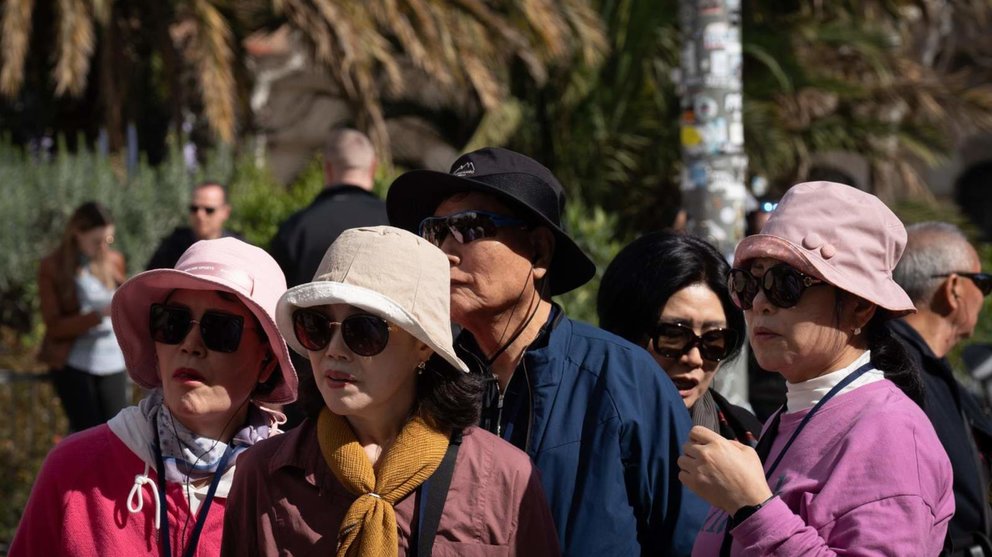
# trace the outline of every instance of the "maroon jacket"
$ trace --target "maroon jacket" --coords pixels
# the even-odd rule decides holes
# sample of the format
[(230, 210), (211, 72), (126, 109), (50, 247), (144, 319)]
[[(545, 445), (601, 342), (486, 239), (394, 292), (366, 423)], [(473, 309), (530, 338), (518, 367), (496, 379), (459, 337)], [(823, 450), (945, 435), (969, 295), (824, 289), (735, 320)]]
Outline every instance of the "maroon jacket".
[[(258, 443), (240, 456), (226, 508), (222, 555), (231, 556), (276, 555), (335, 555), (340, 525), (347, 510), (356, 497), (347, 492), (335, 478), (320, 453), (314, 422), (308, 420), (290, 432)], [(526, 454), (486, 431), (471, 427), (465, 431), (434, 544), (434, 556), (552, 556), (560, 554), (554, 523), (542, 489), (539, 475)], [(399, 535), (399, 557), (407, 556), (417, 491), (394, 505)]]

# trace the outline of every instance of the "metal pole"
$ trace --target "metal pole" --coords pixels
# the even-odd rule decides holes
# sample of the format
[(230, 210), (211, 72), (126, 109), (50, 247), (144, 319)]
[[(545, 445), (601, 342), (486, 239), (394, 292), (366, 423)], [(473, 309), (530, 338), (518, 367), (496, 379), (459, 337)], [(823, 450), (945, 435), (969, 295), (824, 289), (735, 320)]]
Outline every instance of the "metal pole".
[(680, 131), (684, 168), (681, 181), (683, 206), (687, 213), (690, 231), (712, 242), (729, 258), (744, 232), (744, 209), (747, 160), (744, 150), (744, 135), (742, 108), (740, 0), (681, 0), (680, 19), (683, 34), (680, 87), (681, 105)]
[[(744, 150), (744, 133), (742, 113), (742, 57), (740, 0), (682, 0), (679, 13), (682, 32), (680, 91), (681, 103), (680, 134), (683, 164), (681, 189), (690, 232), (713, 243), (729, 261), (744, 232), (747, 162)], [(749, 408), (746, 349), (739, 358), (725, 363), (715, 378), (714, 387), (732, 403)]]

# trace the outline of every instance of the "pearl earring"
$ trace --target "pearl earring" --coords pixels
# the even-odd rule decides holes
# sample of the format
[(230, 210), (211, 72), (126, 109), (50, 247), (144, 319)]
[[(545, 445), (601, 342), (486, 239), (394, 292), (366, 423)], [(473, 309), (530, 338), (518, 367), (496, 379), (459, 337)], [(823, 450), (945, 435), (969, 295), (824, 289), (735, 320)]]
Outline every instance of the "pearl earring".
[(860, 335), (862, 331), (862, 328), (860, 327), (855, 327), (853, 330), (853, 335), (858, 336), (856, 335)]
[(421, 361), (417, 366), (417, 373), (418, 375), (422, 375), (426, 367), (426, 363), (425, 361)]

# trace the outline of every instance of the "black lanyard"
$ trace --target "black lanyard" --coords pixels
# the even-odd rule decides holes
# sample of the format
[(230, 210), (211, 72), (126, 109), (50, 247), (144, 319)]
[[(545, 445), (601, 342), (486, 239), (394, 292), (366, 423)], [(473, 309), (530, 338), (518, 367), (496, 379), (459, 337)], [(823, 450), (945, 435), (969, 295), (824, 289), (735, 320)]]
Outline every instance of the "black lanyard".
[[(767, 479), (770, 479), (773, 473), (790, 447), (807, 424), (820, 408), (851, 383), (873, 368), (869, 361), (849, 374), (829, 391), (804, 417), (765, 474)], [(770, 426), (759, 442), (759, 448), (763, 445), (770, 451), (771, 446), (778, 432), (778, 428), (782, 411), (779, 411), (775, 416)], [(767, 439), (767, 443), (761, 443)]]
[[(187, 557), (192, 557), (198, 544), (198, 540), (203, 527), (221, 477), (232, 454), (233, 443), (228, 445), (218, 464), (206, 496), (200, 507), (195, 525), (183, 555)], [(160, 544), (163, 555), (171, 557), (172, 553), (170, 544), (164, 461), (162, 456), (156, 418), (152, 424), (155, 431), (155, 440), (154, 447), (157, 471), (157, 481), (161, 499), (160, 510)]]

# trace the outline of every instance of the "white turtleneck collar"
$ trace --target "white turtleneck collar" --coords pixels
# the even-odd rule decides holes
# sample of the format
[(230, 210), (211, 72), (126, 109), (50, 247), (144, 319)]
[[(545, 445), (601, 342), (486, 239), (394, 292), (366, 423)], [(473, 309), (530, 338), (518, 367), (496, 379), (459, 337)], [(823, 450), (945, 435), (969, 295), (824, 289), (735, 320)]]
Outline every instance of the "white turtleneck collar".
[[(871, 360), (871, 351), (867, 350), (853, 362), (844, 368), (828, 373), (800, 383), (787, 383), (787, 413), (792, 413), (806, 410), (812, 407), (835, 386), (852, 372)], [(884, 379), (883, 371), (871, 369), (841, 390), (838, 394), (842, 394), (871, 383)]]

